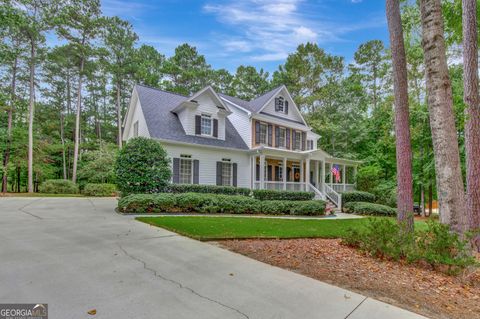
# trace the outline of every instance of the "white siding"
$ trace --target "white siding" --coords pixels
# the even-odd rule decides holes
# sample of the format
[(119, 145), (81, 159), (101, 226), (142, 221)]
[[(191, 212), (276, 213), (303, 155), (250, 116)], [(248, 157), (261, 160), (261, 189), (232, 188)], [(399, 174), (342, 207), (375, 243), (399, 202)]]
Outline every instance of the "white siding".
[[(301, 115), (296, 108), (295, 104), (294, 104), (293, 100), (290, 99), (285, 89), (283, 89), (268, 103), (262, 111), (262, 112), (270, 114), (284, 118), (296, 121), (302, 123), (302, 119)], [(275, 109), (275, 98), (280, 96), (281, 96), (283, 97), (286, 102), (287, 100), (289, 105), (288, 108), (288, 114), (286, 114), (282, 112), (276, 112)]]
[(237, 163), (237, 186), (250, 188), (250, 176), (251, 176), (249, 155), (245, 152), (241, 152), (222, 149), (208, 148), (204, 146), (182, 145), (161, 142), (171, 159), (180, 157), (180, 155), (191, 155), (193, 159), (199, 160), (199, 183), (202, 184), (216, 185), (216, 162), (226, 158), (231, 159), (231, 163)]
[(178, 112), (177, 111), (177, 115), (183, 127), (186, 134), (189, 135), (195, 135), (195, 120), (194, 116), (195, 116), (192, 110), (188, 108), (185, 108)]
[(133, 127), (135, 122), (138, 121), (138, 136), (149, 137), (150, 136), (145, 119), (142, 108), (141, 109), (140, 101), (137, 99), (135, 106), (131, 115), (127, 120), (125, 128), (124, 140), (128, 140), (134, 137), (134, 131)]
[(307, 140), (313, 140), (313, 150), (316, 150), (317, 148), (317, 142), (318, 138), (317, 135), (313, 134), (309, 131), (308, 133), (307, 131)]
[(252, 148), (252, 133), (251, 120), (246, 112), (239, 109), (230, 103), (226, 102), (232, 112), (228, 117), (228, 118), (232, 124), (238, 132), (248, 147)]

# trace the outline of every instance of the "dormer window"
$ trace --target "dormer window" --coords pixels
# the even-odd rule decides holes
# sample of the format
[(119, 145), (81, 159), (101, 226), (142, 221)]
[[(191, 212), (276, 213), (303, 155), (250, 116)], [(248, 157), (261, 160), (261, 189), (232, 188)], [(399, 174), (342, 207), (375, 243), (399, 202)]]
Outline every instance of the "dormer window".
[(212, 120), (211, 116), (206, 114), (202, 114), (201, 117), (201, 134), (204, 135), (212, 136)]
[(287, 101), (281, 96), (277, 98), (275, 98), (275, 111), (283, 113), (288, 114), (288, 101)]

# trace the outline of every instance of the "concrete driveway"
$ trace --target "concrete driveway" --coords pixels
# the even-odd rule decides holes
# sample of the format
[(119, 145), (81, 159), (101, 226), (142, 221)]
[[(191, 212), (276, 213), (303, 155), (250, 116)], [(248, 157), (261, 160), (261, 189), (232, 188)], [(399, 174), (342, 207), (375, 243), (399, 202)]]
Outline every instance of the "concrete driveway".
[[(209, 318), (296, 318), (351, 318), (390, 318), (423, 318), (412, 313), (318, 281), (250, 259), (206, 243), (195, 241), (114, 213), (116, 201), (111, 199), (68, 198), (0, 198), (0, 303), (49, 303), (50, 318)], [(95, 308), (98, 314), (91, 316), (86, 313)]]

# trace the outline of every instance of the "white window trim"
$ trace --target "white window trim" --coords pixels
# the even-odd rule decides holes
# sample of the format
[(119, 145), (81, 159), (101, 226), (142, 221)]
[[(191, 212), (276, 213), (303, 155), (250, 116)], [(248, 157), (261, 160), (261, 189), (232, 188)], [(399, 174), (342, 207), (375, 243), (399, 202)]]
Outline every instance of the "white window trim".
[[(261, 144), (266, 145), (268, 142), (268, 124), (264, 123), (260, 123), (259, 140), (259, 144)], [(265, 127), (265, 139), (263, 142), (262, 139), (262, 127)]]
[[(202, 113), (201, 115), (200, 126), (200, 131), (201, 135), (206, 136), (212, 137), (213, 135), (213, 119), (211, 115), (209, 114)], [(208, 119), (210, 122), (210, 133), (204, 133), (203, 130), (203, 121), (204, 119)]]
[[(302, 148), (302, 133), (300, 132), (296, 132), (295, 136), (294, 145), (294, 149), (297, 150), (301, 150)], [(299, 144), (298, 146), (300, 147), (297, 147), (297, 137), (299, 137)]]
[[(179, 184), (193, 184), (193, 174), (194, 176), (193, 167), (193, 161), (191, 157), (191, 156), (180, 155), (179, 170)], [(182, 161), (185, 162), (189, 162), (190, 166), (190, 178), (189, 182), (183, 182), (182, 179)]]
[[(222, 186), (233, 186), (233, 163), (232, 163), (228, 161), (223, 161), (222, 164), (222, 173), (221, 171), (222, 179)], [(225, 165), (228, 165), (230, 168), (230, 172), (229, 170), (230, 176), (228, 177), (229, 181), (228, 184), (225, 184), (224, 181), (224, 169)]]

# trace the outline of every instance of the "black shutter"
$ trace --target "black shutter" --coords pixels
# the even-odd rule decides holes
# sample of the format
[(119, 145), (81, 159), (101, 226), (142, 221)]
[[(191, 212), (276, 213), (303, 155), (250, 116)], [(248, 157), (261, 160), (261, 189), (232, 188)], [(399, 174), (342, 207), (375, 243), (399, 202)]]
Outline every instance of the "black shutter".
[(256, 181), (259, 181), (260, 179), (260, 165), (258, 164), (256, 164)]
[(255, 121), (255, 142), (256, 144), (260, 144), (260, 123), (257, 121)]
[(275, 166), (275, 181), (280, 181), (280, 168), (279, 166)]
[(285, 114), (288, 114), (288, 101), (285, 101), (284, 104), (284, 110)]
[(201, 117), (200, 115), (196, 115), (195, 118), (195, 133), (196, 135), (200, 135), (201, 133)]
[(268, 124), (268, 146), (272, 146), (272, 134), (273, 126), (270, 124)]
[(237, 185), (237, 163), (233, 163), (232, 166), (233, 173), (232, 171), (233, 177), (233, 186), (236, 187)]
[(272, 181), (272, 167), (273, 166), (269, 165), (267, 167), (267, 181)]
[(172, 173), (173, 179), (173, 183), (179, 183), (179, 177), (180, 163), (180, 159), (178, 158), (173, 158), (173, 168)]
[(199, 184), (199, 160), (193, 160), (193, 184)]
[(289, 149), (290, 149), (290, 130), (288, 127), (286, 130), (286, 148)]
[(305, 150), (306, 140), (306, 133), (304, 132), (302, 132), (302, 150)]
[(278, 113), (279, 109), (278, 104), (279, 106), (278, 100), (280, 99), (276, 98), (275, 99), (275, 111), (277, 111)]
[(275, 126), (275, 145), (278, 149), (279, 145), (279, 140), (280, 128), (277, 126)]
[(222, 185), (222, 161), (221, 163), (220, 161), (216, 163), (216, 185)]
[(218, 137), (218, 121), (217, 119), (213, 119), (213, 135), (214, 137)]
[(296, 149), (296, 131), (292, 129), (292, 149)]

